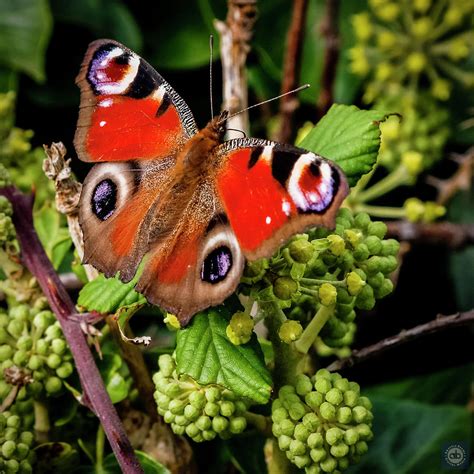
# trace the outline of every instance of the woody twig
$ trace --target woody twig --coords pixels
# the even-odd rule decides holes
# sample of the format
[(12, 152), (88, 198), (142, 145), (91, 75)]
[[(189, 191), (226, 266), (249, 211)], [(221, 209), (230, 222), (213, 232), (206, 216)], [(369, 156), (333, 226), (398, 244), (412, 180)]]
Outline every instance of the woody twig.
[[(283, 69), (281, 92), (283, 94), (295, 89), (299, 84), (300, 77), (302, 46), (304, 38), (306, 14), (308, 4), (308, 0), (294, 0), (291, 23), (287, 35), (287, 41)], [(276, 138), (279, 141), (284, 143), (289, 142), (294, 136), (293, 121), (294, 114), (299, 105), (299, 101), (296, 94), (283, 96), (280, 100), (279, 112), (280, 118), (280, 128)]]
[[(257, 17), (257, 0), (228, 0), (228, 13), (225, 21), (215, 20), (214, 25), (220, 36), (220, 47), (223, 76), (223, 108), (232, 114), (248, 107), (247, 76), (245, 66), (247, 56), (250, 50), (250, 43), (253, 33), (253, 27)], [(228, 120), (228, 128), (240, 130), (248, 134), (249, 128), (248, 113), (244, 112)], [(239, 132), (233, 130), (228, 130), (228, 139), (242, 136)]]

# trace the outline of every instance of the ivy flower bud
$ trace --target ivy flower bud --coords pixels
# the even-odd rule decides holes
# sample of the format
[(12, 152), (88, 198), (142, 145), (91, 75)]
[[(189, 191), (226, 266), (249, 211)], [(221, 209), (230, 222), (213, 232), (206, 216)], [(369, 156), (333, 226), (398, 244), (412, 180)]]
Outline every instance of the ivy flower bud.
[(320, 286), (319, 291), (319, 296), (321, 303), (325, 306), (329, 306), (336, 303), (337, 295), (337, 291), (335, 286), (329, 283), (324, 283)]
[(284, 342), (288, 344), (297, 340), (301, 335), (303, 331), (302, 325), (297, 321), (291, 320), (287, 320), (282, 323), (278, 332), (280, 339)]
[(253, 318), (248, 313), (244, 312), (236, 312), (232, 317), (226, 329), (227, 336), (232, 343), (236, 345), (244, 344), (248, 342), (253, 334), (254, 322)]

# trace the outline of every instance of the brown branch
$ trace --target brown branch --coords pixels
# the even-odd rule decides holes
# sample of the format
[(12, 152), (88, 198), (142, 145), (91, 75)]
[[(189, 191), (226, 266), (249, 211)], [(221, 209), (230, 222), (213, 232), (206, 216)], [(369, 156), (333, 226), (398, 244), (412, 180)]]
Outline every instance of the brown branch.
[(372, 345), (359, 350), (354, 350), (349, 357), (336, 361), (329, 365), (327, 369), (331, 371), (338, 371), (345, 368), (353, 366), (358, 363), (375, 356), (387, 350), (429, 334), (450, 328), (472, 324), (474, 324), (474, 309), (470, 311), (447, 316), (439, 315), (434, 320), (407, 330), (403, 330), (397, 335), (382, 340)]
[(403, 241), (428, 244), (443, 245), (455, 249), (474, 244), (474, 224), (459, 224), (448, 222), (426, 223), (414, 223), (406, 221), (395, 221), (391, 222), (386, 222), (388, 236)]
[[(226, 21), (215, 20), (214, 25), (220, 36), (220, 45), (223, 79), (223, 108), (232, 114), (246, 108), (248, 104), (247, 77), (245, 67), (247, 56), (250, 50), (250, 43), (253, 33), (253, 29), (257, 16), (257, 0), (228, 0), (228, 12)], [(248, 113), (244, 112), (229, 119), (227, 123), (228, 127), (243, 131), (248, 134), (249, 128)], [(241, 133), (230, 130), (227, 138), (241, 137)]]
[(333, 103), (333, 91), (339, 55), (340, 46), (340, 42), (338, 26), (339, 12), (339, 0), (326, 0), (326, 14), (321, 25), (321, 31), (322, 35), (325, 39), (325, 46), (324, 61), (321, 82), (321, 91), (317, 103), (319, 119), (323, 117)]
[(100, 374), (79, 323), (73, 316), (76, 314), (76, 308), (67, 291), (62, 284), (44, 250), (34, 229), (33, 222), (32, 209), (34, 198), (23, 194), (13, 186), (0, 189), (0, 194), (9, 199), (13, 207), (13, 220), (21, 250), (22, 259), (25, 265), (36, 278), (62, 328), (65, 337), (72, 353), (83, 390), (86, 397), (102, 425), (107, 438), (121, 468), (126, 473), (139, 473), (143, 472), (121, 422), (107, 392)]
[[(294, 0), (293, 7), (292, 17), (287, 36), (287, 41), (283, 67), (283, 73), (281, 89), (282, 94), (289, 92), (299, 86), (301, 64), (302, 46), (304, 38), (306, 15), (308, 4), (308, 0)], [(294, 132), (293, 127), (293, 119), (294, 113), (300, 104), (296, 94), (292, 94), (282, 97), (280, 100), (279, 112), (281, 123), (276, 139), (281, 142), (286, 143), (290, 141), (293, 137)]]

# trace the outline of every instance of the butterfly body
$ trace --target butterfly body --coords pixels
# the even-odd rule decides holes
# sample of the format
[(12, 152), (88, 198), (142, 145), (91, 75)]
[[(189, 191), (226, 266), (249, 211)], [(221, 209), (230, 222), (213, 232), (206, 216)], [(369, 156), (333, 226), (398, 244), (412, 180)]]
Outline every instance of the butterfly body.
[(214, 118), (202, 129), (198, 131), (191, 113), (184, 101), (149, 64), (122, 45), (112, 40), (99, 40), (90, 45), (77, 80), (81, 90), (81, 106), (75, 143), (79, 158), (96, 163), (84, 182), (80, 208), (80, 221), (84, 236), (85, 260), (109, 276), (118, 273), (123, 281), (131, 281), (142, 259), (145, 263), (136, 288), (150, 301), (176, 314), (183, 325), (198, 311), (221, 302), (236, 289), (246, 261), (270, 256), (292, 235), (315, 225), (333, 226), (335, 214), (348, 189), (344, 176), (337, 166), (306, 150), (261, 139), (246, 138), (224, 141), (227, 111)]

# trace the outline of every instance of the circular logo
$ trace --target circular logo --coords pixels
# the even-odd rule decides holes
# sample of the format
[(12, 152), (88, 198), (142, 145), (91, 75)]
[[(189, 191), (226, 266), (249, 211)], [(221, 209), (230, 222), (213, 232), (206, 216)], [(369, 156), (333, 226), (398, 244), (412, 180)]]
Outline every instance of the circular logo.
[(452, 444), (445, 449), (444, 454), (444, 458), (447, 464), (452, 467), (459, 467), (465, 462), (467, 458), (467, 454), (465, 449), (462, 445), (458, 444)]

